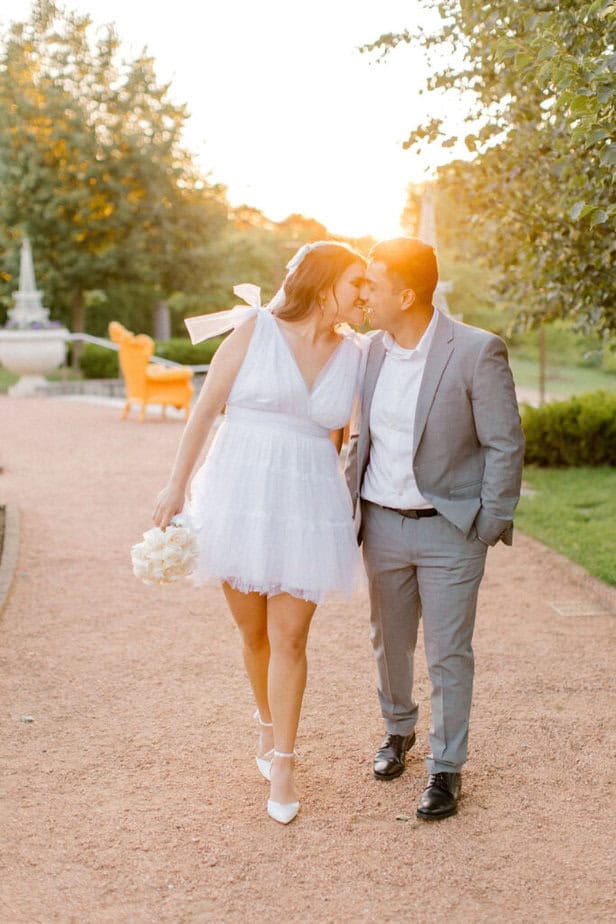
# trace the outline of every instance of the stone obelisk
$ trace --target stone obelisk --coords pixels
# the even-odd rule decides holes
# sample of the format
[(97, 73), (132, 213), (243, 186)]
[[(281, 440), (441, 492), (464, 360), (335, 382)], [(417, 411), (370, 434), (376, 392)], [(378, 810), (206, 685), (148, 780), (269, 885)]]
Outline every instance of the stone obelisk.
[[(432, 189), (427, 187), (422, 194), (418, 232), (419, 239), (432, 246), (438, 252), (434, 195)], [(451, 289), (453, 283), (439, 280), (438, 284), (433, 297), (433, 305), (448, 316), (450, 313), (446, 295)]]

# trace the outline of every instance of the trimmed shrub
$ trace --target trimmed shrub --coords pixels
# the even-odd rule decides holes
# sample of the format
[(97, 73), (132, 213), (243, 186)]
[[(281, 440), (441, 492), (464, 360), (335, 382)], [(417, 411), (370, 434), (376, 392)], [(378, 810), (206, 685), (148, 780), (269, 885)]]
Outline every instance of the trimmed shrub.
[(93, 379), (116, 378), (120, 377), (118, 359), (118, 352), (95, 344), (85, 343), (83, 346), (83, 351), (79, 361), (79, 365), (86, 379)]
[[(176, 338), (164, 341), (155, 341), (155, 355), (185, 365), (200, 365), (209, 363), (216, 350), (224, 338), (220, 337), (209, 340), (197, 345), (193, 346), (187, 338)], [(85, 377), (89, 379), (108, 378), (118, 378), (120, 375), (117, 352), (113, 350), (93, 344), (86, 343), (80, 361), (80, 367)]]
[(616, 375), (616, 349), (609, 349), (606, 347), (603, 352), (601, 367), (607, 374)]
[(525, 463), (546, 467), (570, 467), (616, 465), (616, 394), (603, 391), (599, 391), (576, 396), (566, 401), (551, 402), (540, 408), (525, 406), (522, 413), (523, 427), (526, 439)]
[(160, 357), (186, 365), (198, 365), (210, 363), (216, 350), (224, 338), (218, 337), (203, 342), (193, 346), (188, 338), (173, 338), (169, 340), (155, 342), (155, 354)]

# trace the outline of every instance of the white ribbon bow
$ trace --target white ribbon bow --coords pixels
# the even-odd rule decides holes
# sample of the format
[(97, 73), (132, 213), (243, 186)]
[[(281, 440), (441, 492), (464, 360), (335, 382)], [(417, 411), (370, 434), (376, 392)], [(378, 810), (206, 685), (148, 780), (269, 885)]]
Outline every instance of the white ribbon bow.
[[(192, 343), (196, 344), (202, 341), (222, 334), (236, 327), (244, 321), (252, 317), (260, 310), (279, 310), (285, 303), (284, 283), (279, 289), (268, 306), (261, 306), (260, 287), (247, 283), (233, 286), (233, 292), (245, 301), (248, 305), (238, 305), (230, 309), (185, 319), (185, 323)], [(327, 246), (330, 242), (324, 240), (302, 245), (287, 265), (287, 279), (295, 272), (307, 254), (318, 247)]]
[(192, 343), (196, 344), (213, 337), (224, 334), (255, 315), (260, 310), (264, 310), (261, 304), (260, 287), (249, 283), (235, 285), (232, 292), (243, 299), (246, 305), (237, 305), (230, 309), (185, 319), (185, 323)]

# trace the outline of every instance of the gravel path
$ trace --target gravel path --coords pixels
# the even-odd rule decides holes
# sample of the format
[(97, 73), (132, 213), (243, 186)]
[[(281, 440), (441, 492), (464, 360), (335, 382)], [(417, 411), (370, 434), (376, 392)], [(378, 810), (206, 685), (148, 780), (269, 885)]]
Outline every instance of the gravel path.
[(218, 589), (196, 591), (189, 585), (152, 590), (135, 581), (130, 570), (129, 548), (149, 525), (149, 510), (170, 466), (182, 425), (175, 420), (120, 421), (117, 408), (51, 399), (0, 400), (3, 473), (0, 477), (0, 502), (20, 505), (23, 531), (17, 574), (0, 627), (0, 733), (2, 737), (0, 920), (3, 924), (157, 924), (193, 922), (473, 922), (606, 922), (614, 919), (614, 627), (614, 595), (558, 556), (519, 534), (512, 551), (501, 546), (489, 553), (476, 630), (477, 677), (469, 761), (459, 816), (435, 824), (418, 822), (413, 812), (425, 778), (429, 692), (423, 656), (418, 657), (418, 694), (422, 707), (417, 741), (403, 778), (386, 785), (371, 777), (371, 758), (381, 734), (365, 601), (317, 610), (310, 645), (310, 675), (298, 745), (302, 812), (289, 828), (278, 827), (265, 814), (267, 784), (256, 774), (251, 695), (242, 671), (238, 640)]

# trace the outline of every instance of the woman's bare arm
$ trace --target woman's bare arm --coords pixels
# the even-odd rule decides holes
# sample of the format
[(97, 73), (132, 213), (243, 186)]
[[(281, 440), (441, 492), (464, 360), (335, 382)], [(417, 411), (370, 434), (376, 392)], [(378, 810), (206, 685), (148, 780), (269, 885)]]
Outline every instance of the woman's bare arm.
[(243, 324), (220, 345), (213, 358), (200, 394), (182, 436), (168, 483), (158, 496), (153, 514), (154, 524), (164, 529), (174, 516), (182, 510), (188, 483), (205, 441), (216, 418), (226, 403), (233, 384), (244, 359), (255, 327), (256, 319), (251, 319)]

